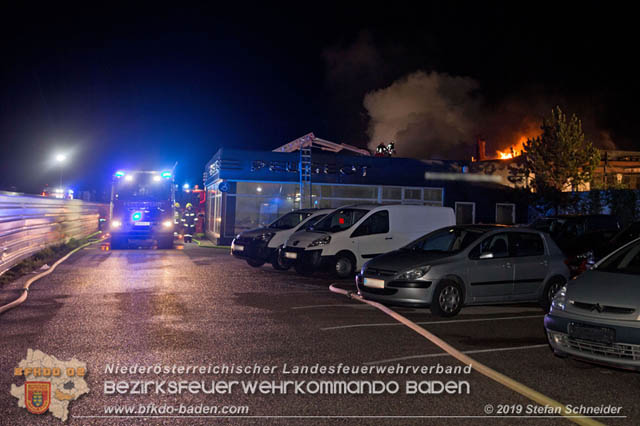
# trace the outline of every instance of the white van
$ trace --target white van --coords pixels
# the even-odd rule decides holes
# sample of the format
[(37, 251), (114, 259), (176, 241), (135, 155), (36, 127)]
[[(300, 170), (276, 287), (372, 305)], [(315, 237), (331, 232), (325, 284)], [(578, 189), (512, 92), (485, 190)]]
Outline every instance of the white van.
[(321, 219), (335, 209), (303, 209), (292, 211), (282, 216), (267, 226), (260, 228), (245, 231), (237, 235), (232, 242), (231, 247), (231, 254), (235, 257), (246, 260), (248, 264), (254, 267), (259, 267), (269, 261), (276, 270), (287, 270), (291, 265), (279, 262), (278, 250), (293, 233)]
[(345, 206), (335, 210), (310, 228), (297, 232), (290, 236), (282, 250), (283, 262), (293, 262), (297, 272), (305, 274), (319, 269), (333, 272), (342, 278), (350, 276), (358, 270), (368, 260), (378, 255), (397, 249), (422, 236), (438, 228), (455, 225), (455, 216), (452, 208), (411, 205), (380, 205), (374, 204)]

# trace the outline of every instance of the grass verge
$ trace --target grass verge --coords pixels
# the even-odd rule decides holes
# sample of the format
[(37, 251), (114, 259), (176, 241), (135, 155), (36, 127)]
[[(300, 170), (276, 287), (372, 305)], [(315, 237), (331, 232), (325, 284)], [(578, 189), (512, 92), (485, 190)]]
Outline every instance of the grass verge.
[(71, 239), (65, 243), (50, 246), (26, 258), (0, 276), (0, 287), (12, 282), (27, 274), (31, 273), (46, 264), (50, 265), (67, 254), (72, 250), (92, 240), (99, 233), (95, 233), (80, 239)]

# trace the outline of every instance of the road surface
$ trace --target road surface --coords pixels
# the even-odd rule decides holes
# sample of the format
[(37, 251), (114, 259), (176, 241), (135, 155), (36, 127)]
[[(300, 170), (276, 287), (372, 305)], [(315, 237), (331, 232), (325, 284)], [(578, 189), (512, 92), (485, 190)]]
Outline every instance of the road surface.
[[(87, 363), (90, 393), (70, 403), (68, 424), (264, 424), (266, 419), (273, 424), (485, 424), (571, 424), (546, 413), (525, 419), (509, 410), (534, 410), (533, 402), (476, 372), (445, 375), (434, 368), (461, 365), (433, 344), (376, 309), (327, 291), (331, 280), (326, 277), (301, 277), (292, 272), (278, 272), (267, 266), (256, 269), (218, 249), (202, 248), (189, 243), (184, 250), (141, 250), (101, 251), (95, 246), (79, 251), (50, 275), (35, 283), (25, 304), (0, 316), (0, 335), (2, 340), (0, 386), (1, 424), (53, 424), (60, 421), (47, 415), (36, 416), (17, 406), (17, 399), (9, 394), (11, 383), (21, 384), (21, 378), (13, 377), (13, 370), (31, 347), (65, 360), (73, 357)], [(477, 360), (564, 404), (620, 407), (622, 418), (599, 419), (606, 424), (640, 424), (640, 374), (555, 358), (546, 345), (540, 309), (534, 305), (470, 307), (453, 319), (432, 318), (428, 309), (401, 308), (396, 310)], [(236, 384), (231, 393), (131, 394), (106, 394), (111, 382), (147, 381), (264, 382), (297, 381), (308, 382), (331, 381), (398, 383), (399, 391), (394, 394), (315, 392), (309, 387), (304, 395), (290, 387), (284, 395), (277, 386), (264, 394), (251, 394)], [(295, 373), (296, 366), (340, 367), (345, 366), (433, 366), (431, 374), (409, 373), (326, 374)], [(138, 366), (244, 366), (262, 371), (204, 373), (116, 374), (108, 368)], [(468, 383), (468, 394), (407, 394), (405, 386), (412, 381)], [(208, 417), (162, 416), (157, 407), (180, 407), (216, 407), (217, 413)], [(114, 407), (134, 407), (115, 417)], [(347, 289), (353, 287), (348, 280), (339, 284)], [(499, 410), (518, 417), (505, 417)], [(236, 414), (219, 414), (222, 409)]]

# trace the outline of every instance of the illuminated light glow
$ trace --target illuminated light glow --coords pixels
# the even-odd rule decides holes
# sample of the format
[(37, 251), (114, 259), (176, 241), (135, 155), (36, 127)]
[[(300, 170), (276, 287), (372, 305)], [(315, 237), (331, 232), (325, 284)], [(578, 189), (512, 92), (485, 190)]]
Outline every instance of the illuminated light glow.
[(119, 228), (122, 224), (123, 223), (119, 220), (112, 220), (111, 223), (111, 227), (114, 228)]
[(74, 191), (71, 189), (69, 189), (68, 192), (70, 194), (74, 194)]
[(60, 153), (55, 156), (55, 160), (58, 162), (64, 162), (66, 159), (67, 158), (65, 154), (62, 154)]
[(167, 220), (162, 223), (163, 227), (168, 228), (172, 227), (174, 225), (172, 221)]
[(125, 178), (125, 180), (129, 182), (133, 181), (133, 175), (126, 175)]
[(157, 175), (153, 176), (153, 182), (154, 180), (156, 182), (161, 181), (162, 177), (160, 176)]
[(161, 173), (162, 178), (171, 178), (172, 175), (171, 172), (167, 171), (165, 171)]
[(140, 221), (142, 218), (142, 213), (140, 212), (134, 212), (131, 217), (133, 222), (138, 221)]
[(183, 189), (188, 190), (190, 187), (188, 183), (184, 183), (186, 184), (183, 184)]
[(125, 172), (120, 170), (115, 173), (115, 176), (119, 178), (125, 176)]
[(345, 219), (341, 217), (339, 219), (339, 224), (343, 225), (345, 223)]
[(260, 186), (259, 185), (256, 189), (257, 192), (262, 192), (262, 187)]
[(56, 193), (63, 193), (63, 189), (61, 188), (57, 188), (53, 191)]

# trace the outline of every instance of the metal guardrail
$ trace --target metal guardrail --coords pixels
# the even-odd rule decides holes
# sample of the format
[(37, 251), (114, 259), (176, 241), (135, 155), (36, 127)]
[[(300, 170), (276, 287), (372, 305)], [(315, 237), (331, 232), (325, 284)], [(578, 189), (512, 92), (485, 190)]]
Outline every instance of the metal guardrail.
[(80, 200), (65, 200), (46, 197), (0, 192), (0, 276), (23, 259), (48, 246), (65, 242), (72, 238), (81, 238), (98, 230), (100, 215), (106, 215), (109, 206), (102, 204), (85, 202)]

